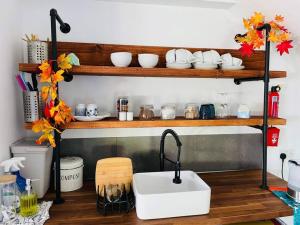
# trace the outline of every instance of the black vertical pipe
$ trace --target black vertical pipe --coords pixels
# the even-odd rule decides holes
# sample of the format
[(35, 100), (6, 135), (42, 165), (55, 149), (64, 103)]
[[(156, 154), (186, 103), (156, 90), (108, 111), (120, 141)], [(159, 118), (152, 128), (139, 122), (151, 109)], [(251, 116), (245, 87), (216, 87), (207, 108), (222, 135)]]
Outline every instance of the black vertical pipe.
[[(54, 148), (55, 160), (55, 179), (56, 197), (54, 201), (55, 204), (60, 204), (64, 202), (64, 201), (61, 196), (60, 167), (60, 150), (61, 134), (56, 131), (54, 131), (54, 135), (56, 147)], [(52, 67), (55, 73), (58, 69), (57, 61), (57, 45), (56, 26), (56, 22), (57, 12), (54, 8), (50, 10), (51, 24), (51, 47), (52, 53), (51, 57), (52, 63)], [(57, 86), (57, 97), (55, 101), (55, 105), (59, 104), (58, 103), (58, 83)]]
[(266, 32), (266, 39), (265, 56), (265, 60), (264, 81), (264, 99), (263, 120), (263, 162), (262, 179), (262, 183), (261, 188), (266, 190), (268, 189), (267, 174), (267, 140), (268, 120), (268, 101), (269, 81), (269, 72), (270, 52), (270, 48), (269, 33), (271, 29), (271, 28), (270, 24), (264, 24), (264, 25), (258, 28), (258, 30), (265, 30)]

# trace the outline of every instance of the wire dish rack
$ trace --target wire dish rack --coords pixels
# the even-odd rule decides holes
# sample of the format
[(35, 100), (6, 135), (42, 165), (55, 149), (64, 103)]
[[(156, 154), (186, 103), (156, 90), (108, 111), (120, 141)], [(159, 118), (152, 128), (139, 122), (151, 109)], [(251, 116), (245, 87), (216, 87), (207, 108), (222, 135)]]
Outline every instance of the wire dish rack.
[(97, 211), (105, 216), (109, 214), (124, 213), (124, 212), (128, 213), (129, 211), (135, 207), (135, 197), (131, 185), (129, 191), (126, 191), (125, 186), (126, 185), (122, 185), (121, 190), (121, 194), (120, 198), (114, 201), (112, 201), (110, 196), (108, 195), (107, 190), (107, 186), (103, 186), (103, 190), (104, 194), (105, 195), (101, 196), (101, 191), (98, 185), (97, 189), (97, 198), (96, 203)]

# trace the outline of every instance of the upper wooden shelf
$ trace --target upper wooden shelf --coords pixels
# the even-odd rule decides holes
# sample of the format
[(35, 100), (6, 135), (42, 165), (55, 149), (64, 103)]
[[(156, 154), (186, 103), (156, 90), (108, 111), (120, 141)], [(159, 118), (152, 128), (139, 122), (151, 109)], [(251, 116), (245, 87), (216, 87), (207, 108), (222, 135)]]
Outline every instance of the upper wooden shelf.
[[(237, 70), (233, 71), (223, 70), (210, 70), (188, 69), (181, 69), (159, 68), (148, 68), (134, 67), (120, 68), (112, 66), (98, 66), (82, 65), (80, 66), (74, 66), (72, 70), (69, 71), (70, 74), (77, 75), (107, 76), (120, 76), (143, 77), (152, 77), (185, 78), (242, 78), (263, 77), (265, 71), (261, 70)], [(19, 71), (31, 73), (39, 73), (38, 64), (19, 64)], [(270, 78), (281, 78), (286, 77), (286, 71), (270, 71)]]
[[(173, 69), (165, 68), (166, 66), (165, 55), (168, 50), (176, 48), (184, 48), (186, 47), (173, 47), (151, 46), (123, 45), (102, 44), (92, 43), (59, 42), (58, 43), (58, 54), (74, 52), (80, 60), (81, 66), (74, 66), (70, 73), (76, 75), (88, 75), (111, 76), (153, 77), (163, 77), (186, 78), (247, 78), (264, 77), (264, 51), (255, 51), (251, 57), (243, 57), (237, 49), (214, 49), (221, 55), (226, 53), (230, 53), (234, 57), (242, 58), (245, 70), (230, 71), (216, 70), (181, 69)], [(118, 68), (113, 66), (110, 59), (110, 54), (114, 52), (123, 52), (121, 51), (132, 52), (132, 61), (129, 68)], [(159, 61), (156, 68), (147, 69), (139, 67), (138, 58), (139, 53), (151, 53), (159, 55)], [(19, 64), (19, 70), (24, 72), (33, 73), (39, 73), (38, 64)], [(286, 77), (286, 71), (271, 71), (270, 76), (272, 78), (281, 78)], [(214, 48), (186, 48), (191, 52), (212, 50)], [(49, 55), (51, 55), (51, 45), (49, 45)]]
[[(224, 119), (204, 120), (187, 120), (182, 117), (178, 117), (174, 120), (162, 120), (158, 118), (154, 120), (144, 121), (136, 119), (132, 121), (120, 121), (115, 118), (108, 118), (100, 121), (88, 122), (82, 122), (78, 121), (72, 122), (65, 128), (67, 129), (91, 129), (114, 128), (138, 128), (161, 127), (189, 127), (212, 126), (261, 126), (263, 123), (263, 117), (252, 117), (248, 119), (241, 119), (234, 117)], [(269, 118), (269, 125), (285, 125), (287, 120), (280, 118)], [(31, 123), (25, 123), (25, 129), (31, 129), (32, 125)]]

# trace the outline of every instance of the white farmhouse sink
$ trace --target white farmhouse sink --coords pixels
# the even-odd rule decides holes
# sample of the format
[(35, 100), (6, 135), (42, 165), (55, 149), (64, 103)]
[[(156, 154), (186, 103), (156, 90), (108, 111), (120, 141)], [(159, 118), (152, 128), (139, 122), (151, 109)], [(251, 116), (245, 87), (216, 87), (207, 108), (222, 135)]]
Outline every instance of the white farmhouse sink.
[(166, 172), (137, 173), (133, 175), (133, 188), (136, 199), (136, 211), (138, 218), (143, 220), (152, 219), (186, 216), (208, 214), (210, 209), (211, 189), (194, 171), (181, 171), (182, 184), (173, 184), (174, 171), (168, 171)]

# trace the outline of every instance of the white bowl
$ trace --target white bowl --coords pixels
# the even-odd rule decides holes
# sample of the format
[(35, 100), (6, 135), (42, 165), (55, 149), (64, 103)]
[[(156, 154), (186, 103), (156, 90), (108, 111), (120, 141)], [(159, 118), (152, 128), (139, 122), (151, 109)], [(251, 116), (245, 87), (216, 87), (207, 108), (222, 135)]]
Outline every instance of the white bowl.
[(159, 56), (155, 54), (138, 54), (138, 61), (141, 66), (141, 67), (146, 68), (153, 68), (158, 64)]
[(113, 52), (115, 53), (111, 53), (110, 59), (111, 57), (111, 62), (112, 62), (114, 66), (119, 67), (128, 67), (130, 64), (132, 60), (132, 53), (128, 52)]

